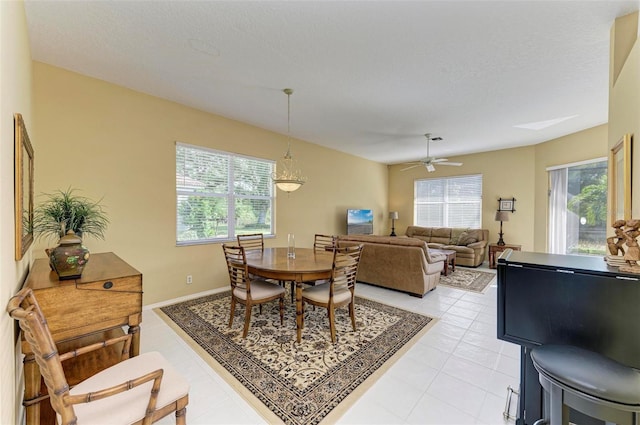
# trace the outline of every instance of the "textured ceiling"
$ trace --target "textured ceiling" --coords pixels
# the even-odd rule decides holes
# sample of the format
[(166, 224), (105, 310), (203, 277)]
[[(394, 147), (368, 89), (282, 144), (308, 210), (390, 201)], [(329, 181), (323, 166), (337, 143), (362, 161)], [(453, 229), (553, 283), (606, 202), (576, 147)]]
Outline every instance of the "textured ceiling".
[(431, 155), (450, 156), (534, 144), (607, 122), (610, 28), (615, 18), (639, 9), (639, 1), (234, 1), (25, 1), (33, 59), (273, 131), (286, 133), (287, 123), (285, 87), (291, 87), (291, 133), (294, 137), (383, 163), (398, 163), (426, 156), (424, 133), (429, 132), (445, 140), (431, 144)]

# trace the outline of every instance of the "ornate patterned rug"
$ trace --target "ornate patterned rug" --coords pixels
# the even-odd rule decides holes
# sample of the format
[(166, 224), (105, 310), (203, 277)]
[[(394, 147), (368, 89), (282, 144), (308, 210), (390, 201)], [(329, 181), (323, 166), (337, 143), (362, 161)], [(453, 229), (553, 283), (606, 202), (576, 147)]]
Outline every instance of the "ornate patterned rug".
[(304, 327), (301, 344), (296, 344), (295, 317), (295, 303), (286, 302), (285, 325), (280, 327), (277, 301), (263, 305), (262, 314), (254, 307), (249, 333), (246, 339), (241, 338), (244, 316), (244, 306), (237, 306), (232, 328), (228, 328), (230, 301), (230, 292), (226, 291), (154, 310), (179, 334), (219, 373), (270, 423), (282, 423), (294, 425), (332, 423), (398, 358), (435, 323), (435, 319), (369, 300), (357, 297), (356, 302), (357, 331), (353, 332), (346, 307), (336, 310), (337, 344), (331, 345), (326, 309), (306, 307)]
[(456, 267), (456, 270), (447, 276), (440, 276), (439, 286), (440, 285), (476, 292), (482, 292), (491, 281), (496, 277), (495, 273), (484, 272), (479, 270)]

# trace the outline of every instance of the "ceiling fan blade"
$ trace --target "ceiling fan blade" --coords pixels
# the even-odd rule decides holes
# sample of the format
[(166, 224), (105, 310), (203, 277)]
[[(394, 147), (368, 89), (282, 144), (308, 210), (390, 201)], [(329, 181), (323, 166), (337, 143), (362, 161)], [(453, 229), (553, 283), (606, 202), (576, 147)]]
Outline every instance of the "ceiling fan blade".
[(456, 162), (442, 162), (437, 165), (454, 166), (462, 166), (463, 164), (464, 163)]
[(402, 169), (399, 171), (405, 171), (413, 168), (418, 167), (422, 165), (422, 163), (417, 163), (419, 164), (412, 165), (408, 167)]
[(448, 159), (444, 158), (434, 158), (434, 159), (430, 161), (433, 163), (440, 163), (448, 161)]

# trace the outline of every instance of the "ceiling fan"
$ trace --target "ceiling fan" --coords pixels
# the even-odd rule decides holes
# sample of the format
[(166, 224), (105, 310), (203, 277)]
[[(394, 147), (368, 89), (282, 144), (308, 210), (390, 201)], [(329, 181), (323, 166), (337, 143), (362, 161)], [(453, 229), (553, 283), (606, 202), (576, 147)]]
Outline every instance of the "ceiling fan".
[(460, 166), (464, 164), (457, 162), (450, 162), (445, 158), (437, 158), (429, 156), (430, 148), (430, 142), (442, 140), (441, 136), (432, 138), (430, 133), (426, 133), (425, 136), (427, 140), (427, 157), (417, 161), (405, 163), (410, 166), (400, 170), (403, 171), (408, 170), (420, 166), (424, 166), (428, 172), (435, 172), (435, 165), (456, 166)]

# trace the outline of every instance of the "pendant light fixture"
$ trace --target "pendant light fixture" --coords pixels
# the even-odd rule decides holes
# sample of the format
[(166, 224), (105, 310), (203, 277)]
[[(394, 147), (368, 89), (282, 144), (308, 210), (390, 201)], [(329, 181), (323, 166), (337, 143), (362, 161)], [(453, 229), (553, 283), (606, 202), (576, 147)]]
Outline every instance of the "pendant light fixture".
[(297, 190), (306, 182), (306, 178), (302, 174), (291, 154), (290, 149), (290, 144), (291, 140), (290, 133), (290, 97), (294, 90), (286, 87), (283, 91), (287, 96), (287, 105), (288, 109), (287, 114), (287, 150), (285, 156), (276, 165), (276, 170), (271, 177), (273, 181), (279, 189), (288, 193)]

